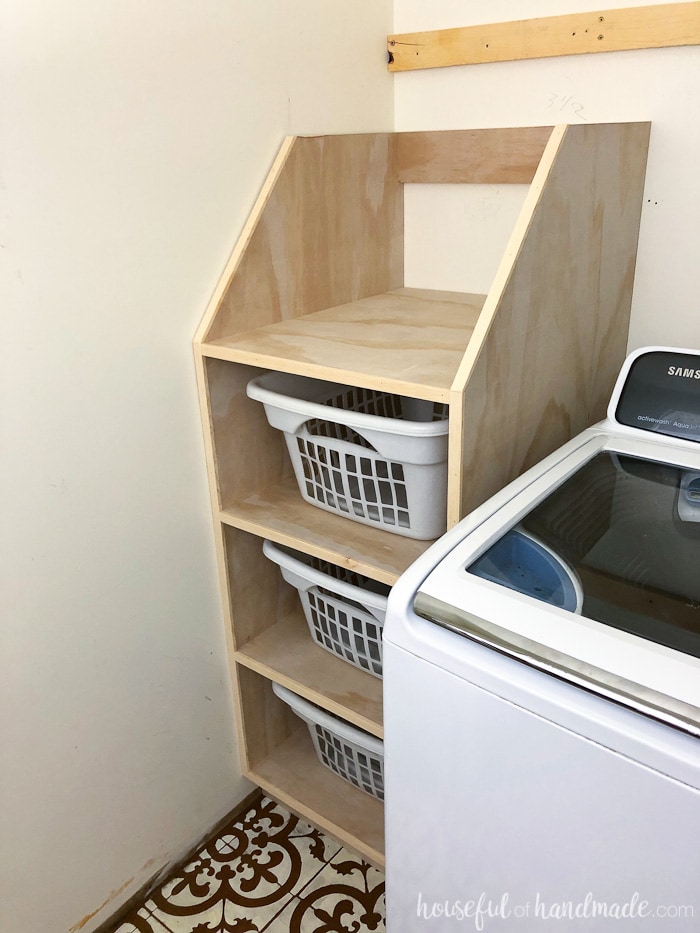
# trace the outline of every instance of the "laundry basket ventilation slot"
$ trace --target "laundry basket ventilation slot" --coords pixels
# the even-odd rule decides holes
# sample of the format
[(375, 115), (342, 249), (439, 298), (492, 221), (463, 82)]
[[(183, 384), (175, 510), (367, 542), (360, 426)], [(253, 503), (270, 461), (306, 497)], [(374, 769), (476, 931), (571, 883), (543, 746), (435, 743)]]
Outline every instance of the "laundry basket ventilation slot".
[(425, 540), (439, 536), (446, 528), (446, 510), (448, 405), (365, 388), (343, 386), (294, 376), (274, 374), (255, 378), (248, 386), (248, 395), (264, 403), (269, 422), (283, 432), (302, 498), (322, 509), (402, 535)]
[[(315, 418), (306, 422), (297, 441), (308, 496), (332, 509), (385, 525), (409, 529), (411, 523), (404, 469), (400, 463), (386, 461), (366, 439), (351, 427), (342, 423)], [(353, 387), (324, 402), (329, 407), (400, 420), (405, 417), (402, 397), (394, 394)], [(348, 453), (316, 440), (312, 441), (309, 437), (336, 440), (372, 451), (374, 455), (359, 456), (353, 453)], [(432, 421), (444, 420), (447, 416), (447, 405), (434, 402)]]
[(306, 492), (309, 497), (333, 510), (385, 525), (409, 529), (411, 524), (404, 470), (400, 463), (388, 462), (372, 451), (373, 455), (359, 456), (342, 452), (302, 436), (297, 436), (297, 443), (303, 471)]
[(288, 705), (306, 724), (315, 750), (321, 764), (357, 788), (380, 800), (384, 800), (384, 760), (383, 741), (352, 725), (274, 682), (272, 688), (275, 695)]
[(349, 742), (343, 740), (331, 730), (315, 724), (316, 746), (323, 764), (355, 786), (381, 800), (384, 800), (384, 791), (383, 768), (381, 760)]
[(314, 641), (321, 646), (352, 664), (377, 676), (382, 676), (382, 657), (381, 648), (382, 626), (366, 612), (362, 605), (348, 600), (339, 601), (337, 594), (323, 588), (312, 588), (307, 593)]
[(343, 660), (377, 677), (382, 677), (382, 632), (390, 587), (349, 569), (340, 567), (322, 559), (264, 541), (263, 550), (266, 557), (279, 565), (285, 580), (297, 589), (311, 637), (315, 643)]

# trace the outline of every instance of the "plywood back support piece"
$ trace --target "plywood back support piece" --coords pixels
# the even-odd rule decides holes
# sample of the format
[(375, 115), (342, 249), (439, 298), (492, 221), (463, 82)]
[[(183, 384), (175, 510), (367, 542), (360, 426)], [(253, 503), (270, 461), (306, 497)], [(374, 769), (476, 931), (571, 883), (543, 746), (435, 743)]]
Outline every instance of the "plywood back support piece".
[(451, 414), (451, 461), (454, 469), (450, 515), (450, 524), (604, 414), (608, 398), (626, 348), (650, 124), (559, 126), (550, 141), (453, 386)]
[(397, 133), (397, 166), (399, 180), (403, 183), (501, 184), (528, 184), (532, 181), (552, 131), (551, 127), (488, 129), (456, 131), (408, 132)]

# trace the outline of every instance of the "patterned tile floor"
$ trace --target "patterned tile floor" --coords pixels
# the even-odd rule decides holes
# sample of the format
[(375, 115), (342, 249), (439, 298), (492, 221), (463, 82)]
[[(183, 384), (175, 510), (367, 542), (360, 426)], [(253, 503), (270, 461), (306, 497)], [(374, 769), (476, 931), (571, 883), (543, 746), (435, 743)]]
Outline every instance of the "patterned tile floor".
[(290, 933), (361, 933), (385, 930), (384, 874), (264, 796), (210, 840), (187, 865), (175, 872), (143, 905), (133, 908), (114, 929), (114, 933)]

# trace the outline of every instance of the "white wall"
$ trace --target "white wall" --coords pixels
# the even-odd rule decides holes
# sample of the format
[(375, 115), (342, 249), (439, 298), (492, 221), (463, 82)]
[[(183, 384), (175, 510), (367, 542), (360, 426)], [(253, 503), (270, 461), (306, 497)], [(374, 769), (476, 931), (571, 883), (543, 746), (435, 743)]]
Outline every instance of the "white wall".
[(237, 767), (204, 463), (190, 344), (196, 325), (283, 135), (392, 129), (392, 82), (385, 69), (385, 35), (392, 30), (390, 0), (267, 2), (252, 0), (63, 0), (2, 0), (0, 64), (4, 99), (0, 201), (3, 404), (2, 523), (3, 657), (0, 681), (1, 731), (0, 927), (3, 933), (57, 933), (93, 929), (162, 866), (180, 854), (248, 792)]
[[(700, 264), (697, 260), (700, 193), (700, 119), (700, 47), (689, 47), (566, 57), (447, 68), (396, 74), (395, 79), (395, 125), (397, 130), (534, 125), (560, 123), (652, 120), (652, 129), (629, 340), (630, 349), (653, 343), (700, 347)], [(605, 8), (591, 0), (530, 0), (525, 4), (511, 0), (431, 0), (395, 0), (394, 32), (409, 32), (555, 15)], [(415, 239), (421, 228), (407, 220), (407, 264), (421, 250)], [(639, 6), (639, 0), (616, 0), (615, 7)], [(450, 236), (444, 223), (443, 235)]]

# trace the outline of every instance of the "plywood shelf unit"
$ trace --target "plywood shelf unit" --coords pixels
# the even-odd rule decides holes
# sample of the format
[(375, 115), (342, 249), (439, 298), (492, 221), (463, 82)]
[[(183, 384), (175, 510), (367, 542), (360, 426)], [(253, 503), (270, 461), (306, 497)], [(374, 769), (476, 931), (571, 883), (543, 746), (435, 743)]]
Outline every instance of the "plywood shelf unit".
[[(649, 124), (592, 125), (288, 138), (283, 144), (211, 300), (194, 342), (221, 582), (245, 773), (279, 800), (381, 865), (381, 805), (320, 766), (296, 717), (271, 693), (274, 680), (376, 735), (381, 735), (381, 682), (345, 664), (313, 644), (300, 614), (297, 592), (281, 580), (279, 569), (261, 554), (263, 537), (391, 584), (429, 545), (331, 515), (301, 501), (281, 434), (268, 426), (262, 406), (245, 395), (248, 380), (268, 369), (448, 403), (449, 439), (447, 525), (451, 525), (499, 488), (603, 414), (612, 383), (625, 354), (649, 131)], [(487, 295), (405, 287), (403, 186), (415, 183), (530, 185), (522, 209)]]

